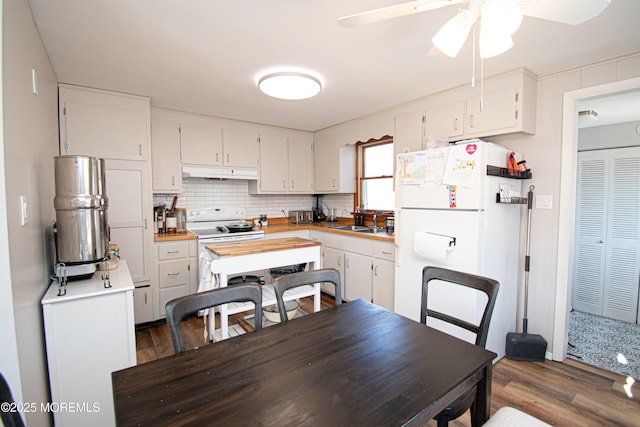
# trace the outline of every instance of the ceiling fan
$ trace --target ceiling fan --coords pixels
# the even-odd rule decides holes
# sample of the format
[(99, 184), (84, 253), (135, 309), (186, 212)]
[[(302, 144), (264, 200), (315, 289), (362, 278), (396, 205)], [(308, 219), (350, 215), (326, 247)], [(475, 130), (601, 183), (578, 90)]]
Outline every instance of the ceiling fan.
[(518, 29), (523, 15), (573, 25), (578, 25), (597, 16), (610, 4), (612, 0), (414, 0), (338, 18), (338, 24), (349, 27), (372, 23), (417, 13), (454, 5), (462, 5), (457, 14), (453, 17), (437, 32), (432, 41), (437, 48), (449, 56), (455, 57), (466, 40), (471, 29), (476, 22), (480, 21), (479, 52), (481, 58), (488, 58), (504, 52), (513, 46), (511, 36)]

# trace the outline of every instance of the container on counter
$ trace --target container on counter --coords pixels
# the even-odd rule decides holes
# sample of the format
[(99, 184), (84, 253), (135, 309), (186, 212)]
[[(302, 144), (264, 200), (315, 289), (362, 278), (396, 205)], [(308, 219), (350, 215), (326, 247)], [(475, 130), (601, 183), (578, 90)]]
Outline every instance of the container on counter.
[(175, 216), (177, 221), (176, 226), (176, 232), (180, 233), (182, 232), (186, 232), (186, 208), (176, 208), (175, 211)]

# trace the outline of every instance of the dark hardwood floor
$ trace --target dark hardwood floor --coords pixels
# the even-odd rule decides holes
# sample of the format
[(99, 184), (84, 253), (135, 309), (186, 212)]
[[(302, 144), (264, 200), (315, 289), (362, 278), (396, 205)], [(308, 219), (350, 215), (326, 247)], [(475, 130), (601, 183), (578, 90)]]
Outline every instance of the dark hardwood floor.
[[(492, 387), (491, 414), (504, 405), (517, 408), (555, 426), (578, 426), (583, 427), (594, 426), (640, 426), (640, 385), (628, 384), (625, 377), (569, 359), (562, 363), (550, 361), (540, 362), (520, 362), (503, 358), (494, 365)], [(173, 354), (171, 339), (168, 329), (164, 324), (141, 328), (136, 332), (138, 365), (143, 363)], [(186, 349), (205, 344), (203, 334), (203, 322), (201, 318), (191, 317), (181, 323)], [(453, 427), (470, 427), (470, 419), (468, 413), (449, 424)], [(313, 300), (308, 298), (301, 301), (302, 310), (313, 312)], [(230, 318), (230, 324), (239, 323), (246, 328), (251, 327), (242, 320), (243, 314)], [(323, 294), (321, 305), (323, 309), (333, 305), (332, 298)], [(432, 420), (428, 425), (435, 427), (436, 423)]]

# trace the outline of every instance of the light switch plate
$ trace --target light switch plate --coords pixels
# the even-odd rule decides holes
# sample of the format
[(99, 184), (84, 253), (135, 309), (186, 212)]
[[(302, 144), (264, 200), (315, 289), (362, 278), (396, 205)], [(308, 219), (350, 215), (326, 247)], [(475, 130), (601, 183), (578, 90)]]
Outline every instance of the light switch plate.
[(536, 198), (536, 209), (552, 209), (552, 196), (550, 195), (538, 195)]

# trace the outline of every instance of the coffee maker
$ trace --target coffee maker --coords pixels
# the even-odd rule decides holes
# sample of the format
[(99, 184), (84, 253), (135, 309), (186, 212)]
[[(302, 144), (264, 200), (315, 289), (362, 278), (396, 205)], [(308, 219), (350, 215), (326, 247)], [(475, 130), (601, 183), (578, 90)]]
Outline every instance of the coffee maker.
[(327, 218), (322, 209), (320, 200), (322, 196), (323, 195), (315, 195), (316, 201), (316, 205), (313, 209), (312, 207), (313, 215), (313, 222), (321, 222), (326, 221)]

